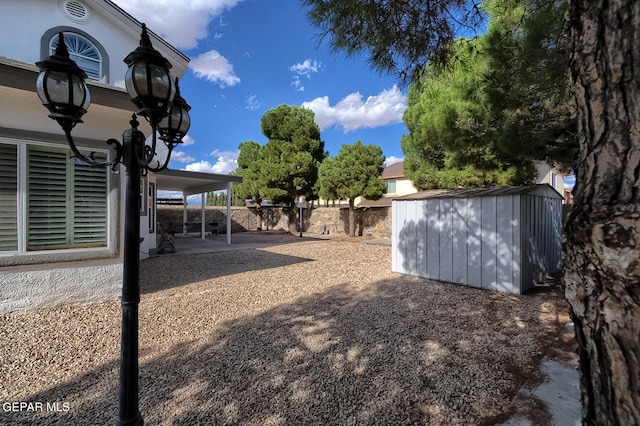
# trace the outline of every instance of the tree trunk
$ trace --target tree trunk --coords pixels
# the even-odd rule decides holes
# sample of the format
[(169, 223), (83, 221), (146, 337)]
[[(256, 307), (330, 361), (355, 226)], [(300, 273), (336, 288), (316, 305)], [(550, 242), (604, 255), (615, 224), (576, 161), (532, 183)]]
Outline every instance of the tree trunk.
[(640, 425), (640, 3), (636, 0), (572, 0), (570, 12), (571, 27), (574, 44), (572, 68), (578, 109), (580, 156), (576, 173), (575, 204), (567, 222), (563, 280), (579, 344), (584, 423), (591, 425)]
[(349, 236), (351, 237), (355, 237), (356, 226), (355, 225), (355, 208), (354, 199), (350, 198), (349, 198), (348, 202), (349, 202), (348, 220), (349, 228)]

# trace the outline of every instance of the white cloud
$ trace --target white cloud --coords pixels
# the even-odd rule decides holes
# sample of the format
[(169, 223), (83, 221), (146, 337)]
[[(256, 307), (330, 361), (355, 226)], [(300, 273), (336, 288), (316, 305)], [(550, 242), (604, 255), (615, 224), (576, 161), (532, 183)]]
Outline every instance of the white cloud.
[(575, 185), (576, 179), (575, 175), (573, 174), (570, 175), (565, 177), (564, 176), (564, 181), (565, 189), (573, 189)]
[(384, 166), (387, 167), (391, 165), (399, 162), (404, 161), (404, 157), (400, 157), (391, 156), (387, 157), (386, 157), (385, 161)]
[(224, 11), (232, 8), (238, 4), (240, 0), (184, 0), (180, 1), (170, 0), (113, 0), (116, 4), (141, 22), (145, 22), (147, 27), (165, 39), (174, 46), (181, 49), (190, 49), (195, 48), (200, 40), (208, 37), (207, 28), (209, 23), (213, 17), (219, 17)]
[(248, 97), (245, 102), (245, 108), (249, 110), (255, 110), (259, 108), (260, 104), (257, 100), (257, 95), (253, 95), (253, 96)]
[(187, 205), (192, 206), (201, 206), (202, 204), (202, 194), (195, 194), (187, 196)]
[(302, 107), (313, 110), (315, 114), (315, 120), (321, 130), (334, 126), (342, 127), (346, 132), (366, 127), (373, 128), (402, 122), (403, 113), (407, 106), (407, 98), (395, 84), (390, 90), (384, 90), (377, 95), (368, 97), (365, 101), (359, 92), (351, 93), (338, 102), (335, 106), (331, 106), (327, 96), (317, 98), (311, 101), (302, 103)]
[(238, 152), (214, 150), (210, 155), (218, 158), (216, 162), (213, 164), (206, 160), (193, 163), (187, 165), (184, 170), (191, 171), (219, 174), (228, 174), (236, 170), (237, 166), (237, 160)]
[(236, 159), (237, 159), (238, 155), (239, 155), (239, 151), (224, 151), (217, 149), (216, 149), (209, 154), (211, 156), (218, 157), (222, 156), (229, 157)]
[(171, 161), (174, 161), (182, 163), (189, 163), (195, 161), (195, 158), (190, 156), (184, 152), (182, 151), (173, 151), (171, 157)]
[(216, 173), (227, 174), (236, 170), (237, 166), (237, 159), (240, 151), (221, 151), (217, 149), (210, 153), (211, 156), (218, 157), (216, 165), (213, 167), (217, 167), (217, 170), (222, 170)]
[(289, 70), (294, 72), (293, 79), (290, 85), (294, 87), (296, 91), (300, 92), (305, 90), (305, 89), (301, 81), (301, 76), (306, 76), (308, 80), (311, 78), (311, 74), (319, 72), (322, 65), (322, 63), (316, 60), (307, 59), (301, 63), (295, 64), (289, 67)]
[(157, 197), (160, 198), (182, 198), (182, 192), (178, 191), (158, 190), (157, 193)]
[(294, 87), (296, 91), (300, 91), (298, 92), (304, 91), (305, 88), (304, 87), (300, 79), (300, 76), (294, 74), (293, 79), (290, 85)]
[(192, 163), (187, 165), (183, 170), (190, 171), (200, 172), (215, 173), (213, 170), (213, 167), (210, 162), (206, 161), (207, 160), (203, 160), (198, 162)]
[(216, 83), (222, 88), (226, 86), (233, 86), (240, 83), (240, 78), (236, 76), (233, 70), (233, 65), (229, 63), (227, 59), (215, 50), (210, 50), (191, 60), (189, 66), (198, 78), (204, 79), (208, 81)]
[(193, 145), (195, 144), (195, 140), (189, 135), (188, 134), (183, 137), (181, 146), (188, 146)]
[(307, 76), (309, 79), (312, 73), (317, 73), (320, 69), (323, 63), (311, 59), (307, 59), (301, 63), (295, 64), (289, 67), (289, 70), (294, 72), (299, 75)]

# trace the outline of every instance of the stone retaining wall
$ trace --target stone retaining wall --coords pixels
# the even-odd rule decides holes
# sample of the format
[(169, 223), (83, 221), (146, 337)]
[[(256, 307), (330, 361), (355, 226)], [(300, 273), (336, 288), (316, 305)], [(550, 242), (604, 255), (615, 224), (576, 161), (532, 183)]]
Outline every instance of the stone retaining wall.
[[(170, 205), (157, 205), (157, 220), (159, 225), (159, 229), (181, 233), (183, 232), (183, 207)], [(247, 230), (255, 230), (257, 226), (256, 214), (244, 207), (231, 207), (232, 228), (230, 232), (235, 233)], [(217, 223), (217, 230), (220, 233), (226, 233), (226, 223), (227, 211), (226, 207), (219, 207), (207, 206), (205, 209), (205, 221), (207, 233), (216, 231), (209, 223)], [(188, 232), (200, 232), (201, 228), (201, 207), (197, 206), (187, 207), (187, 216)]]
[[(286, 230), (292, 233), (299, 232), (298, 210), (293, 211), (287, 208), (273, 207), (262, 208), (261, 219), (256, 210), (243, 207), (231, 207), (232, 233), (258, 229), (271, 230)], [(323, 234), (348, 234), (348, 210), (344, 208), (330, 207), (316, 207), (311, 209), (303, 209), (303, 226), (304, 232)], [(360, 210), (356, 210), (356, 235), (378, 238), (391, 238), (391, 209), (383, 207)], [(177, 233), (183, 232), (183, 206), (157, 205), (157, 217), (161, 229), (172, 230)], [(226, 207), (218, 207), (206, 206), (205, 211), (206, 232), (216, 231), (208, 223), (216, 222), (218, 233), (226, 233)], [(187, 208), (188, 232), (200, 232), (201, 226), (201, 208), (197, 206)]]

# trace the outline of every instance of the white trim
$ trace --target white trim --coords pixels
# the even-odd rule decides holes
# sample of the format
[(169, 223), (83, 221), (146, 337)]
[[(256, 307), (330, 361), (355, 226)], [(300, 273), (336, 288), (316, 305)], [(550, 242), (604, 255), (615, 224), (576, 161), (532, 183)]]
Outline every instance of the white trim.
[[(67, 44), (68, 49), (70, 58), (75, 61), (78, 66), (87, 74), (90, 79), (101, 80), (105, 73), (103, 72), (104, 64), (103, 56), (100, 50), (91, 40), (79, 33), (71, 31), (63, 31), (65, 38), (65, 44)], [(66, 43), (68, 42), (76, 45), (79, 39), (81, 41), (91, 48), (97, 57), (97, 59), (78, 52)], [(51, 37), (48, 43), (48, 51), (49, 55), (53, 55), (58, 42), (58, 35), (56, 34)], [(94, 68), (83, 67), (83, 61), (87, 61), (88, 63), (97, 65), (97, 70), (92, 69)], [(75, 38), (75, 43), (71, 42), (72, 38)]]
[(17, 196), (18, 200), (18, 209), (17, 220), (18, 230), (17, 234), (18, 242), (18, 252), (15, 254), (21, 254), (26, 252), (26, 239), (25, 235), (26, 223), (26, 218), (24, 214), (20, 214), (27, 211), (27, 198), (25, 195), (27, 191), (26, 185), (27, 179), (27, 168), (22, 165), (26, 163), (27, 153), (26, 155), (27, 147), (27, 143), (17, 143), (18, 149), (18, 192)]
[(204, 240), (206, 239), (206, 193), (202, 192), (204, 193), (201, 193), (201, 239)]
[(232, 190), (233, 182), (229, 181), (227, 184), (227, 199), (226, 230), (226, 237), (227, 245), (231, 245), (231, 227), (232, 223), (231, 216), (232, 212), (231, 211), (231, 204)]

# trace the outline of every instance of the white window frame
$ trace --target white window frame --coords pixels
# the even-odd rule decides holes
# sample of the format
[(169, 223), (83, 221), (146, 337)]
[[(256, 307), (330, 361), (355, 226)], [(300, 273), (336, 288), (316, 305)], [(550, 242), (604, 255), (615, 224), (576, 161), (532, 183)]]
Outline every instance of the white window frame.
[[(397, 194), (397, 180), (395, 179), (388, 179), (386, 180), (385, 181), (385, 193), (388, 194)], [(389, 191), (389, 187), (392, 182), (395, 190), (393, 192)]]
[[(89, 78), (95, 80), (101, 80), (104, 75), (103, 69), (104, 63), (100, 49), (95, 44), (85, 37), (80, 34), (70, 31), (63, 31), (70, 58), (75, 61), (80, 68), (83, 69)], [(78, 44), (77, 41), (81, 41), (91, 48), (95, 53), (97, 59), (90, 56), (83, 55), (82, 52), (78, 52), (72, 47)], [(57, 34), (51, 38), (48, 45), (49, 55), (53, 55), (55, 52), (55, 47), (57, 46), (58, 36)], [(98, 65), (97, 76), (94, 70), (83, 67), (83, 62), (76, 59), (85, 60)], [(68, 46), (70, 42), (73, 46)], [(76, 42), (71, 43), (72, 39)]]
[[(79, 253), (112, 251), (114, 242), (112, 240), (112, 222), (115, 218), (112, 205), (110, 200), (112, 188), (110, 173), (110, 169), (106, 169), (107, 176), (105, 192), (106, 200), (106, 225), (105, 229), (106, 245), (98, 247), (67, 248), (40, 250), (27, 250), (27, 232), (28, 190), (27, 171), (28, 151), (29, 146), (35, 147), (71, 151), (66, 145), (36, 141), (15, 139), (0, 137), (1, 144), (17, 145), (17, 172), (18, 176), (17, 195), (17, 228), (18, 247), (17, 251), (0, 251), (0, 257), (13, 256), (27, 256), (50, 255), (58, 253)], [(81, 152), (95, 152), (106, 156), (108, 162), (111, 152), (107, 149), (99, 149), (83, 147), (79, 147)]]

